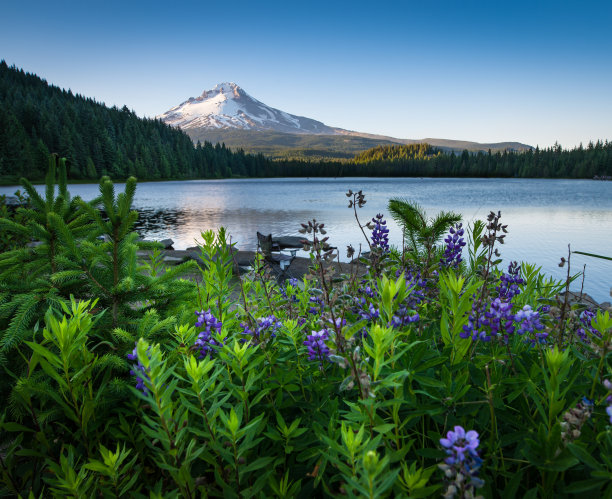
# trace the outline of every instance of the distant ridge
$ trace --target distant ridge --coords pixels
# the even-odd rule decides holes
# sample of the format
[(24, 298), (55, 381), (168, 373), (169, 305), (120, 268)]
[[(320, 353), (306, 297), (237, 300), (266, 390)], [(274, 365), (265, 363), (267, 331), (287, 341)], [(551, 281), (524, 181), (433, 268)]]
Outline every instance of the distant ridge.
[(405, 139), (353, 131), (328, 126), (317, 120), (295, 115), (273, 108), (254, 98), (235, 83), (225, 82), (217, 85), (212, 90), (206, 90), (198, 97), (192, 97), (156, 117), (168, 124), (182, 129), (195, 141), (210, 141), (214, 143), (225, 143), (228, 147), (241, 148), (248, 152), (260, 153), (273, 157), (305, 157), (312, 156), (320, 158), (348, 158), (359, 152), (378, 145), (427, 143), (446, 151), (510, 151), (517, 152), (533, 149), (531, 146), (517, 142), (484, 143), (436, 138), (414, 139)]

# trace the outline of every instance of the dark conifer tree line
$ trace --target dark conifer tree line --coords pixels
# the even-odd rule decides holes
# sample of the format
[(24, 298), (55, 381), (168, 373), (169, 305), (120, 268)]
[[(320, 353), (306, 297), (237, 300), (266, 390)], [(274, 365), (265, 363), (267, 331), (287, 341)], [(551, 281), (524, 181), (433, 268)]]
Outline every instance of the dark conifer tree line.
[(379, 146), (359, 154), (350, 160), (323, 160), (318, 162), (299, 160), (271, 160), (261, 155), (246, 154), (243, 150), (232, 151), (223, 144), (199, 143), (195, 146), (186, 134), (155, 119), (142, 119), (127, 108), (108, 107), (96, 101), (49, 84), (37, 76), (9, 66), (2, 60), (0, 66), (0, 182), (16, 182), (21, 176), (36, 180), (44, 178), (50, 152), (67, 158), (70, 180), (96, 180), (105, 175), (118, 179), (135, 176), (142, 180), (205, 178), (216, 178), (236, 176), (249, 177), (421, 176), (434, 177), (494, 177), (587, 178), (612, 176), (612, 142), (595, 142), (566, 151), (558, 145), (545, 149), (536, 148), (525, 152), (506, 151), (502, 152), (449, 153), (427, 144)]
[(207, 142), (195, 146), (186, 134), (163, 123), (159, 120), (139, 118), (125, 106), (121, 109), (108, 107), (96, 101), (48, 84), (37, 76), (9, 66), (2, 60), (0, 66), (0, 179), (8, 181), (22, 177), (44, 179), (50, 152), (67, 158), (70, 178), (98, 180), (103, 174), (119, 179), (135, 176), (141, 179), (227, 177), (232, 175), (251, 176), (261, 175), (269, 161), (262, 156), (247, 155), (242, 151), (233, 152), (223, 145), (213, 145)]
[[(461, 154), (445, 153), (427, 144), (418, 144), (391, 146), (383, 146), (371, 149), (355, 157), (355, 169), (364, 170), (366, 175), (376, 170), (378, 176), (429, 176), (470, 177), (574, 178), (587, 178), (612, 176), (612, 142), (604, 141), (589, 144), (586, 148), (582, 146), (566, 151), (559, 145), (544, 149), (537, 148), (523, 152), (512, 151), (471, 153), (465, 150)], [(355, 170), (349, 168), (345, 174), (352, 174)]]

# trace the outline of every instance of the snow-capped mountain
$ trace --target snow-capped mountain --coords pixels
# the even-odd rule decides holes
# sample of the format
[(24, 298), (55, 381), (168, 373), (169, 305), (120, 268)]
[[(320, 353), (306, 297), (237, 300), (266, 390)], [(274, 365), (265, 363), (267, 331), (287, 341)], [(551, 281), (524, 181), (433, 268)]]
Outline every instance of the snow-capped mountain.
[(356, 153), (378, 145), (408, 144), (424, 142), (443, 150), (460, 152), (466, 149), (471, 151), (524, 150), (532, 147), (518, 142), (483, 144), (474, 142), (429, 138), (419, 140), (398, 138), (359, 132), (328, 126), (321, 122), (308, 118), (294, 115), (271, 107), (254, 98), (234, 83), (225, 82), (217, 85), (211, 90), (206, 90), (198, 97), (193, 97), (156, 117), (168, 124), (183, 129), (195, 141), (224, 142), (228, 147), (241, 148), (247, 152), (260, 153), (274, 156), (284, 149), (290, 157), (297, 150), (307, 150), (309, 154), (319, 157), (351, 157)]
[(235, 83), (224, 82), (217, 85), (211, 90), (204, 91), (200, 97), (192, 98), (156, 117), (168, 124), (180, 127), (186, 131), (197, 129), (234, 129), (305, 134), (338, 134), (337, 130), (313, 119), (292, 115), (269, 106), (252, 97)]

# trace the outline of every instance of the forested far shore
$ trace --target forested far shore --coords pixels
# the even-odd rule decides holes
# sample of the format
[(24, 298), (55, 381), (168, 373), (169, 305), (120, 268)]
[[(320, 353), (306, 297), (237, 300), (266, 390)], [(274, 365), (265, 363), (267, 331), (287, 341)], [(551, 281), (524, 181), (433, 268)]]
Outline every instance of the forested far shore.
[(567, 150), (558, 145), (544, 149), (537, 148), (523, 152), (509, 151), (472, 153), (464, 150), (461, 154), (444, 152), (428, 144), (390, 145), (376, 147), (358, 154), (353, 159), (309, 161), (303, 159), (285, 160), (272, 160), (261, 155), (246, 154), (242, 149), (232, 150), (223, 144), (206, 142), (194, 144), (185, 133), (155, 119), (140, 118), (126, 106), (110, 108), (94, 100), (51, 85), (37, 76), (0, 61), (0, 184), (15, 184), (22, 176), (34, 181), (44, 179), (49, 154), (54, 153), (67, 159), (70, 181), (96, 180), (104, 174), (118, 180), (134, 176), (142, 180), (157, 180), (242, 177), (289, 177), (388, 176), (568, 178), (604, 178), (612, 176), (612, 143), (605, 139)]

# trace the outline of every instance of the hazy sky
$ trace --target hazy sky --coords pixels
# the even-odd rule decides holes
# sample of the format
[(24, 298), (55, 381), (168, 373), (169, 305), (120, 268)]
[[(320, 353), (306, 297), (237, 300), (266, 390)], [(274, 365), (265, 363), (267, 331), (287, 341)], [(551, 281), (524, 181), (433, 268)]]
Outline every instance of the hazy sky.
[(414, 139), (432, 137), (489, 142), (511, 140), (547, 147), (557, 141), (566, 148), (597, 139), (612, 139), (612, 2), (464, 1), (346, 2), (322, 1), (201, 1), (197, 2), (147, 1), (6, 1), (0, 6), (0, 59), (34, 73), (52, 83), (111, 105), (128, 106), (142, 116), (152, 117), (222, 81), (234, 81), (252, 96), (273, 107), (347, 129)]

